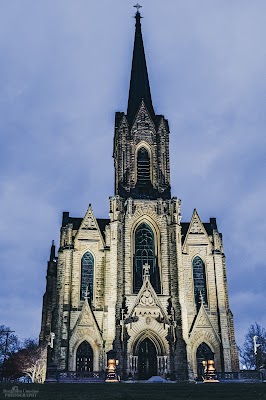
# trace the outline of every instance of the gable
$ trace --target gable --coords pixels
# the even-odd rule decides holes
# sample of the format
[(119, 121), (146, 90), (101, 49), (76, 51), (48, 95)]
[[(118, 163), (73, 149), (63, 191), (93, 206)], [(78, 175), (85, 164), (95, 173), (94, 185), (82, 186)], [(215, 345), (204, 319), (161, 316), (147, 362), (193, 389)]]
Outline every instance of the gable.
[(210, 331), (214, 333), (219, 342), (220, 342), (220, 338), (218, 334), (214, 328), (206, 309), (203, 303), (202, 303), (199, 311), (197, 316), (192, 325), (190, 331), (190, 336), (194, 336), (197, 332), (202, 331), (207, 332), (205, 331)]
[[(90, 204), (84, 218), (82, 220), (75, 239), (80, 240), (84, 240), (89, 239), (99, 241), (99, 239), (104, 247), (104, 237), (103, 235), (105, 226), (107, 225), (109, 221), (107, 220), (100, 220), (99, 219), (99, 224), (93, 212), (91, 205)], [(99, 225), (100, 223), (101, 228), (101, 230), (99, 226)]]
[(94, 332), (98, 339), (101, 340), (101, 335), (99, 327), (91, 309), (87, 299), (86, 299), (83, 304), (82, 309), (74, 327), (73, 326), (72, 335), (74, 335), (75, 334), (77, 330), (84, 328)]
[(161, 116), (158, 116), (157, 127), (157, 131), (160, 135), (164, 133), (165, 131), (168, 132), (169, 132), (169, 130), (168, 121), (163, 118), (165, 117)]
[(89, 207), (81, 224), (80, 229), (83, 230), (97, 229), (97, 225), (98, 225), (92, 209), (90, 204)]
[(141, 130), (142, 134), (146, 132), (151, 132), (155, 133), (155, 128), (154, 123), (147, 109), (143, 100), (142, 101), (137, 113), (132, 126), (132, 131), (137, 131)]
[(196, 208), (193, 213), (188, 231), (189, 234), (206, 234), (205, 228), (204, 227), (202, 223), (196, 210)]
[(134, 304), (129, 313), (129, 318), (133, 316), (146, 316), (159, 317), (164, 318), (165, 322), (169, 323), (168, 317), (165, 312), (153, 287), (150, 282), (148, 274), (144, 278), (143, 284), (134, 303)]
[(209, 235), (206, 230), (204, 225), (201, 221), (196, 209), (194, 209), (192, 217), (190, 223), (182, 223), (183, 242), (183, 249), (184, 249), (186, 245), (191, 243), (196, 244), (211, 244), (209, 237)]
[(115, 117), (115, 126), (116, 130), (117, 130), (124, 129), (122, 128), (128, 129), (128, 123), (126, 117), (124, 113), (116, 112)]

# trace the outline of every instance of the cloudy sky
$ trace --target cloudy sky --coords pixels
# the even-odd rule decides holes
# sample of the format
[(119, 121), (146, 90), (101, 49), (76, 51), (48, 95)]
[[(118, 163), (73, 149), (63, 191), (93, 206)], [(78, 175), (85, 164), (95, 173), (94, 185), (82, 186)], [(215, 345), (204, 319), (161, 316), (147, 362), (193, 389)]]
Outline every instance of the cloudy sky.
[[(83, 216), (90, 202), (97, 217), (108, 217), (108, 197), (113, 194), (114, 178), (112, 152), (115, 111), (126, 111), (134, 31), (134, 2), (127, 0), (11, 0), (0, 0), (0, 133), (1, 137), (0, 158), (0, 264), (1, 270), (0, 293), (0, 323), (12, 327), (20, 337), (37, 337), (40, 329), (42, 298), (45, 288), (46, 267), (52, 238), (58, 244), (62, 211), (69, 211), (72, 216)], [(266, 280), (265, 210), (266, 198), (265, 172), (266, 124), (266, 47), (265, 0), (166, 0), (142, 0), (142, 26), (151, 87), (155, 111), (169, 119), (170, 130), (172, 194), (182, 199), (183, 222), (189, 221), (195, 207), (204, 222), (214, 215), (224, 237), (231, 308), (234, 314), (237, 341), (240, 345), (249, 326), (256, 321), (266, 328), (265, 292)]]

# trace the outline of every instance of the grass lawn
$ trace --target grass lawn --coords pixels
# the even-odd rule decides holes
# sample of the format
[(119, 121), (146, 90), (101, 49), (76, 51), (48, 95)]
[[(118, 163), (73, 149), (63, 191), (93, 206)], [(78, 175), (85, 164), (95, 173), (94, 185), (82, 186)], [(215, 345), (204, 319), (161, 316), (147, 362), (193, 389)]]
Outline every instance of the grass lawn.
[(36, 400), (126, 400), (188, 400), (193, 399), (202, 400), (211, 399), (215, 400), (221, 399), (226, 400), (230, 399), (237, 400), (266, 400), (266, 384), (231, 383), (203, 384), (47, 384), (43, 385), (31, 384), (0, 384), (0, 398), (27, 398), (19, 395), (11, 397), (5, 396), (4, 390), (10, 390), (13, 386), (18, 386), (19, 390), (35, 390), (39, 391), (36, 396)]

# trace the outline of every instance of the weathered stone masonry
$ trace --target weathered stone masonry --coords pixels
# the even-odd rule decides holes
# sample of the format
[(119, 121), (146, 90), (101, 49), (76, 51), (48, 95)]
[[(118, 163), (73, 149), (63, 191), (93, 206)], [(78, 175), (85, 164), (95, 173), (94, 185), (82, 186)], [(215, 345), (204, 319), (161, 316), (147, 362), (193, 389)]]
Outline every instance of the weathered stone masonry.
[[(234, 334), (233, 317), (229, 307), (225, 258), (221, 235), (218, 230), (215, 218), (204, 224), (195, 209), (189, 223), (181, 222), (181, 200), (171, 196), (168, 121), (161, 115), (156, 115), (153, 108), (141, 30), (140, 15), (137, 11), (135, 37), (127, 113), (116, 112), (114, 142), (115, 194), (109, 200), (109, 219), (97, 219), (90, 204), (84, 218), (71, 217), (67, 211), (63, 213), (59, 250), (57, 257), (53, 243), (47, 270), (47, 285), (44, 297), (40, 342), (48, 343), (51, 331), (55, 333), (55, 346), (48, 359), (58, 370), (86, 372), (106, 370), (106, 353), (113, 348), (116, 352), (118, 361), (118, 372), (123, 378), (148, 379), (152, 374), (179, 380), (193, 379), (202, 373), (202, 359), (212, 357), (218, 371), (234, 371), (238, 369), (238, 357)], [(141, 287), (135, 286), (141, 281)]]

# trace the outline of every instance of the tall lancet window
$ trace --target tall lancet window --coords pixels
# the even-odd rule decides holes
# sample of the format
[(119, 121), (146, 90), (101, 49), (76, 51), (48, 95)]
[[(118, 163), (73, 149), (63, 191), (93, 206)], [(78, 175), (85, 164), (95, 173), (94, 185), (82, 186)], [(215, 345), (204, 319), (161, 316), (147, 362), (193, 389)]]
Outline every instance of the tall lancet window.
[(146, 223), (142, 223), (137, 227), (135, 234), (135, 251), (134, 258), (133, 289), (134, 293), (138, 293), (143, 283), (143, 268), (144, 264), (148, 263), (150, 267), (149, 274), (150, 272), (150, 280), (153, 287), (157, 293), (160, 293), (160, 280), (158, 262), (155, 249), (155, 243), (153, 230)]
[(146, 148), (142, 147), (138, 150), (137, 159), (137, 183), (140, 190), (144, 195), (148, 190), (150, 186), (150, 159), (149, 154)]
[(83, 300), (87, 295), (90, 300), (94, 299), (93, 298), (93, 291), (94, 269), (94, 259), (91, 253), (90, 252), (86, 252), (83, 256), (81, 262), (81, 280), (80, 295), (80, 299)]
[(201, 303), (202, 299), (206, 305), (207, 303), (207, 294), (206, 285), (205, 266), (203, 260), (198, 256), (196, 256), (193, 260), (192, 266), (193, 266), (194, 291), (195, 302), (197, 309), (198, 310), (199, 310)]

